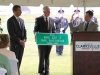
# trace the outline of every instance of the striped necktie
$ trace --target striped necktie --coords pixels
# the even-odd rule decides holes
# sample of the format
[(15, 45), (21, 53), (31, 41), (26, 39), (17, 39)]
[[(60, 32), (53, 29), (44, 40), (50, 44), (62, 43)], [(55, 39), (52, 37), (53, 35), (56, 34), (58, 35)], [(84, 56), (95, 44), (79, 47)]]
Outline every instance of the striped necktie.
[(19, 22), (19, 26), (21, 29), (20, 19), (21, 18), (17, 18), (18, 24)]
[(17, 18), (17, 20), (20, 26), (20, 18)]

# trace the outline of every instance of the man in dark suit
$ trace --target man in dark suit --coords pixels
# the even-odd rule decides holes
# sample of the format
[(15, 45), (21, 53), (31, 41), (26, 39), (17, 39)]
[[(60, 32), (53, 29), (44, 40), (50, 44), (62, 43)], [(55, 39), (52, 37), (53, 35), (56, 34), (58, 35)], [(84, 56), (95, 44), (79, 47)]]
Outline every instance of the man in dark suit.
[(24, 23), (24, 20), (19, 17), (20, 16), (22, 12), (21, 11), (21, 7), (19, 5), (15, 5), (12, 10), (13, 10), (14, 15), (8, 19), (7, 24), (8, 34), (9, 32), (10, 38), (10, 50), (14, 52), (15, 52), (16, 57), (19, 61), (18, 69), (19, 68), (20, 68), (21, 63), (24, 50), (24, 48), (26, 40), (26, 31)]
[[(44, 6), (46, 7), (43, 7), (43, 11), (44, 15), (41, 16), (37, 18), (36, 17), (34, 30), (35, 36), (36, 34), (37, 33), (54, 33), (55, 31), (54, 24), (54, 20), (53, 19), (49, 17), (50, 13), (50, 10), (48, 6)], [(39, 66), (38, 71), (39, 75), (50, 75), (49, 70), (49, 57), (52, 46), (50, 45), (38, 45), (39, 59)]]
[[(65, 10), (60, 9), (59, 11), (58, 9), (59, 17), (56, 17), (54, 20), (56, 29), (56, 33), (63, 33), (63, 35), (68, 27), (68, 23), (67, 18), (65, 18), (63, 17), (64, 11)], [(62, 55), (63, 53), (63, 47), (65, 47), (61, 45), (57, 45), (56, 48), (56, 54), (58, 55)]]

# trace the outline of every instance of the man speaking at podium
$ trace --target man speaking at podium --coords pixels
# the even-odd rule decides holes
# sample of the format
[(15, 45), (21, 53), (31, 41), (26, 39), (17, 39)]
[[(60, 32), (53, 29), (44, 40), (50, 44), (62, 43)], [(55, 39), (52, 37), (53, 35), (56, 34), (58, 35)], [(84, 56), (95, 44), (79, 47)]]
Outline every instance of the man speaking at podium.
[(93, 13), (92, 11), (87, 11), (85, 17), (85, 21), (79, 24), (79, 26), (75, 27), (73, 27), (72, 21), (74, 14), (73, 14), (71, 19), (71, 23), (69, 23), (70, 29), (70, 30), (74, 32), (79, 31), (79, 32), (82, 31), (98, 31), (98, 25), (92, 21)]
[[(43, 7), (43, 11), (44, 15), (40, 16), (41, 17), (36, 18), (35, 23), (34, 31), (35, 35), (37, 33), (54, 33), (55, 32), (54, 21), (53, 19), (49, 17), (50, 13), (50, 10), (48, 6), (44, 6), (46, 7)], [(39, 75), (50, 75), (49, 70), (49, 57), (51, 49), (52, 46), (50, 45), (38, 45), (39, 59), (39, 66), (38, 71)]]

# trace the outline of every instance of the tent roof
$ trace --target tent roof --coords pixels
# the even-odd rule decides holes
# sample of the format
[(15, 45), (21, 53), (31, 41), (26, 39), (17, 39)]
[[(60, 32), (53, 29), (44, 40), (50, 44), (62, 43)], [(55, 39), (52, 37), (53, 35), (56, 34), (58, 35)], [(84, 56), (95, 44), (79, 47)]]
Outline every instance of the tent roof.
[(84, 7), (84, 1), (85, 1), (85, 6), (90, 7), (99, 7), (100, 5), (100, 0), (5, 0), (0, 0), (0, 5), (10, 5), (8, 4), (13, 3), (14, 5), (18, 4), (16, 5), (27, 6), (40, 6), (40, 4), (47, 5), (53, 7), (68, 7), (72, 4), (76, 7)]

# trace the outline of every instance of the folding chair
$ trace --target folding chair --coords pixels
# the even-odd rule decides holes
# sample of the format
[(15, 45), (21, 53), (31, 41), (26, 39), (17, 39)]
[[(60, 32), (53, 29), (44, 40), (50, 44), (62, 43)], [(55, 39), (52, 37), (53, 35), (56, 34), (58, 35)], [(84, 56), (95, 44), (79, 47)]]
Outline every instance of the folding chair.
[(6, 75), (7, 71), (6, 69), (2, 68), (0, 68), (0, 75)]
[(11, 68), (11, 72), (14, 73), (14, 72), (18, 72), (18, 64), (17, 66), (18, 60), (17, 59), (9, 58)]

